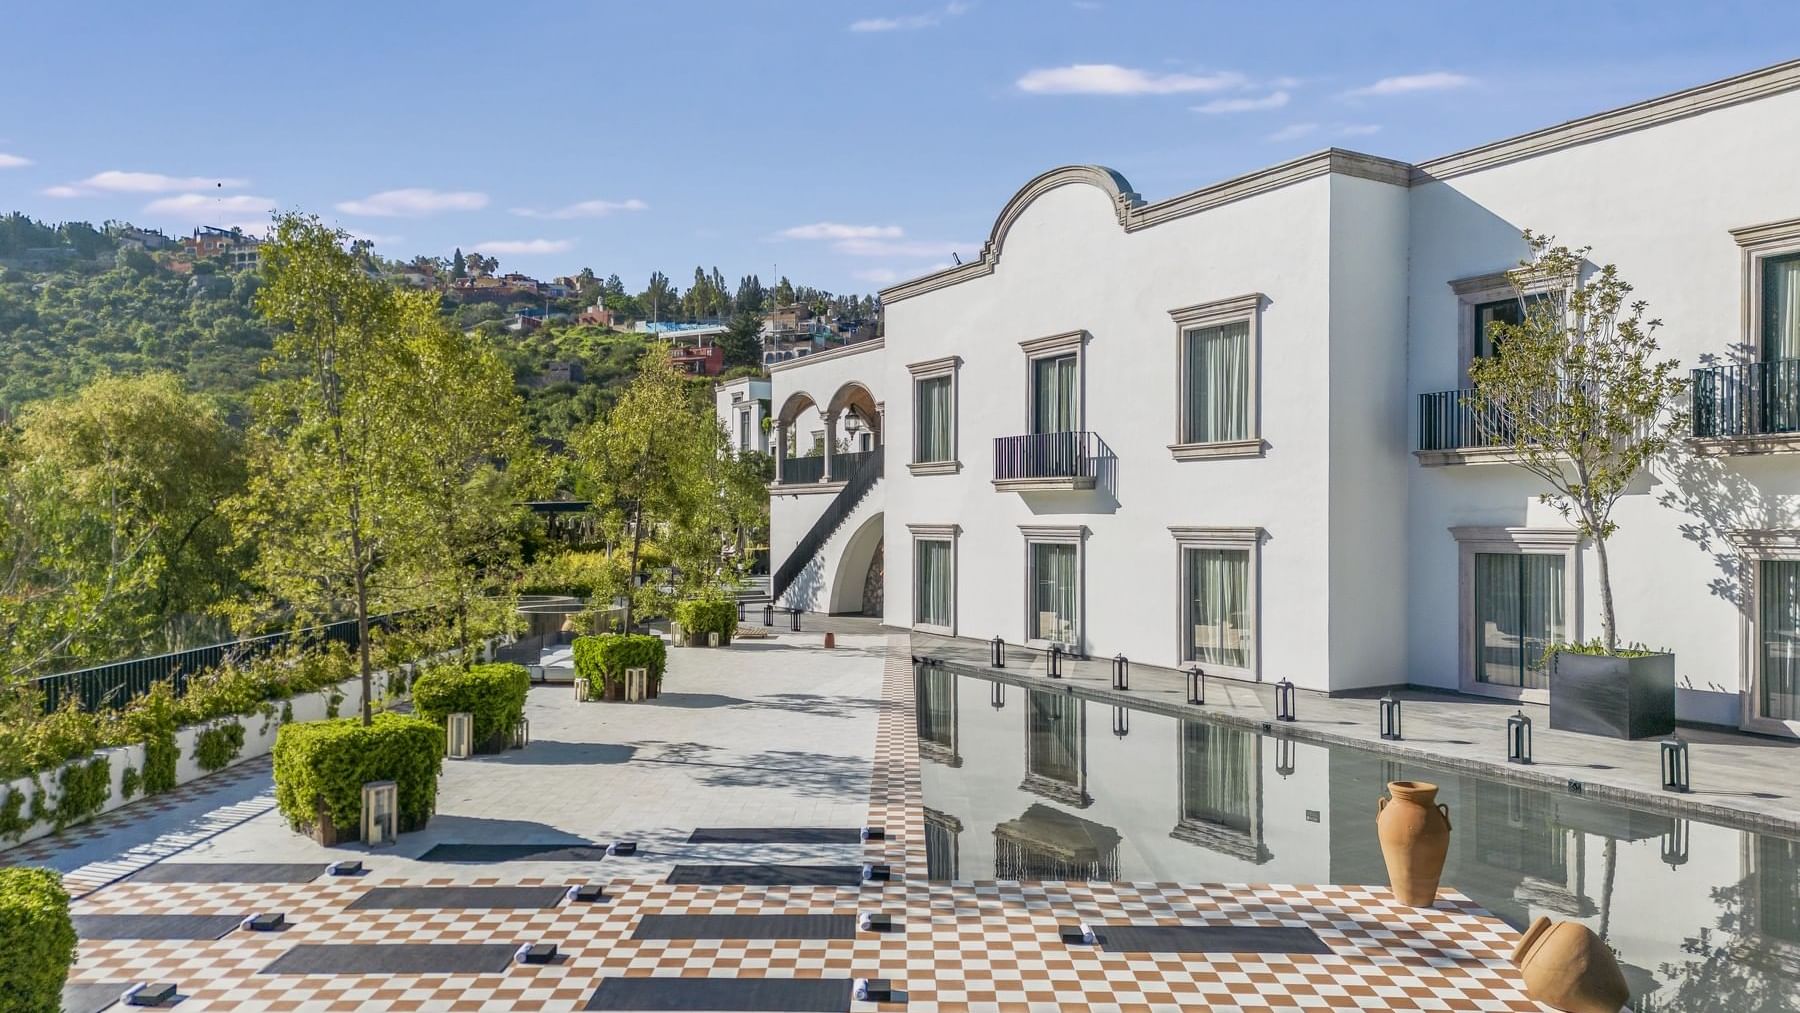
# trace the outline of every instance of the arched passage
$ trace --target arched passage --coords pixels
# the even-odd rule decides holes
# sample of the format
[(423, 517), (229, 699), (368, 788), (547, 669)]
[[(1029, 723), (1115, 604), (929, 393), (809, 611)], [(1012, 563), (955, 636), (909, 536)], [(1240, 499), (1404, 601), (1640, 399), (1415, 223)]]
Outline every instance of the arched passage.
[[(876, 511), (863, 521), (846, 542), (837, 564), (830, 587), (828, 610), (831, 614), (853, 614), (863, 612), (870, 580), (881, 581), (882, 574), (871, 567), (882, 552), (884, 513)], [(881, 590), (879, 586), (874, 589), (876, 600), (880, 598)]]
[(826, 417), (839, 417), (838, 430), (840, 437), (857, 437), (861, 434), (868, 434), (867, 447), (852, 439), (851, 451), (871, 449), (882, 444), (880, 408), (871, 391), (861, 382), (849, 381), (838, 388), (824, 410)]

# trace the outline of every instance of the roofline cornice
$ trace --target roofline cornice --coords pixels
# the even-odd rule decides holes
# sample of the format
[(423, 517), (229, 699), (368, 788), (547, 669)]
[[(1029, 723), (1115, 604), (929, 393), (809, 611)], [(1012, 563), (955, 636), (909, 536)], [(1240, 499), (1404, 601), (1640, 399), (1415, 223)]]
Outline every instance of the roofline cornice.
[(885, 348), (885, 337), (878, 337), (816, 353), (770, 364), (765, 368), (765, 372), (771, 374), (795, 368), (810, 363), (836, 359), (879, 349)]

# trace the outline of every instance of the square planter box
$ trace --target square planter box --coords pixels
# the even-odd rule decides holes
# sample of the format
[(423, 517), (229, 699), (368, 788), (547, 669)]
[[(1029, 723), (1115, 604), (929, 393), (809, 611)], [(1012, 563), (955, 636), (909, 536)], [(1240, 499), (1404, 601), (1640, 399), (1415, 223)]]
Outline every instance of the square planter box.
[(1675, 729), (1674, 654), (1659, 654), (1628, 658), (1558, 652), (1553, 656), (1549, 684), (1550, 728), (1625, 739), (1637, 739), (1670, 735)]

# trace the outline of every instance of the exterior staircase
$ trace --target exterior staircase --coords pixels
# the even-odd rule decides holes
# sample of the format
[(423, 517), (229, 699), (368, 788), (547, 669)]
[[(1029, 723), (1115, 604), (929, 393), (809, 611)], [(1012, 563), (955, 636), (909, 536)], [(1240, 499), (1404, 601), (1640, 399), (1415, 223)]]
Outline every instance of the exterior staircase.
[(770, 583), (769, 600), (778, 602), (806, 566), (850, 515), (884, 474), (885, 447), (878, 449), (864, 457), (853, 466), (845, 485), (774, 572)]

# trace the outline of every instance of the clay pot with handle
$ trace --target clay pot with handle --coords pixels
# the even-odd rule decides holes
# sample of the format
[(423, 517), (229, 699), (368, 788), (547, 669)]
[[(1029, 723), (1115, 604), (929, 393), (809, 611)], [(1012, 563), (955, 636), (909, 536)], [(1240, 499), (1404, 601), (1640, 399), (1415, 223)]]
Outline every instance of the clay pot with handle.
[(1414, 907), (1431, 907), (1434, 903), (1448, 849), (1451, 831), (1448, 806), (1435, 801), (1438, 788), (1435, 784), (1415, 781), (1395, 781), (1388, 784), (1388, 796), (1378, 800), (1377, 830), (1393, 893), (1401, 903)]
[(1511, 960), (1524, 977), (1527, 997), (1567, 1013), (1617, 1013), (1630, 1000), (1629, 987), (1610, 949), (1587, 926), (1571, 921), (1554, 922), (1542, 915), (1533, 921), (1516, 946)]

